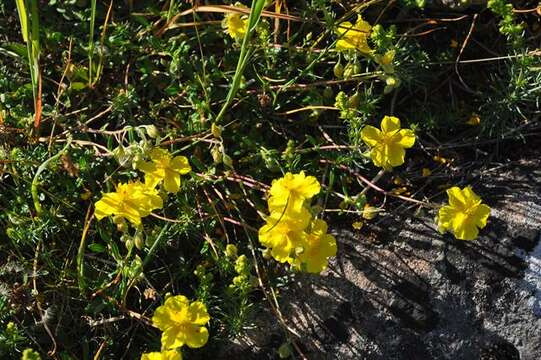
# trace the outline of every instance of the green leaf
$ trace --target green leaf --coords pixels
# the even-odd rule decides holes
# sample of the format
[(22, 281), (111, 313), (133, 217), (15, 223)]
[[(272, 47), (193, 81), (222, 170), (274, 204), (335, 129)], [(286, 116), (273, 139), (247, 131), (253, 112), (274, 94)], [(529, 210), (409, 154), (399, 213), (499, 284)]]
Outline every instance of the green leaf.
[(106, 248), (104, 245), (97, 243), (91, 243), (93, 244), (89, 244), (88, 247), (89, 250), (95, 253), (102, 253), (106, 252)]
[(70, 85), (70, 89), (76, 90), (77, 91), (82, 90), (86, 88), (87, 84), (80, 82), (72, 82)]

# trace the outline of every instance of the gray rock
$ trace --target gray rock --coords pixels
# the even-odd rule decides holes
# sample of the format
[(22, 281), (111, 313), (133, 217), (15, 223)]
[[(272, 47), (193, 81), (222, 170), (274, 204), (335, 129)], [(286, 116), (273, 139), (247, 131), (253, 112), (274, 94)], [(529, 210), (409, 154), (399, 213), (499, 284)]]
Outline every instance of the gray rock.
[[(414, 218), (409, 214), (383, 219), (385, 223), (376, 223), (358, 232), (335, 229), (339, 251), (324, 275), (296, 274), (294, 280), (280, 295), (281, 309), (289, 327), (300, 335), (297, 342), (303, 354), (310, 359), (541, 359), (541, 242), (541, 161), (529, 161), (483, 170), (473, 176), (481, 180), (472, 186), (493, 209), (489, 223), (477, 241), (460, 241), (436, 231), (433, 222), (434, 213), (427, 214), (425, 218)], [(266, 311), (257, 317), (256, 325), (236, 347), (247, 358), (276, 358), (275, 349), (286, 339), (273, 315)]]

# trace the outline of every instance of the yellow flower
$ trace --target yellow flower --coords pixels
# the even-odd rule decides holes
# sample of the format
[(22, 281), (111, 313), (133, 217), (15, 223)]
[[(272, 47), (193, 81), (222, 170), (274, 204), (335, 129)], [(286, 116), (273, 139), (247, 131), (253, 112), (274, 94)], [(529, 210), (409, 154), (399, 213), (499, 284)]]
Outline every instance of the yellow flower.
[(359, 230), (363, 227), (364, 223), (363, 221), (356, 221), (352, 223), (352, 228), (356, 230)]
[(166, 351), (159, 352), (155, 352), (143, 354), (142, 353), (141, 360), (182, 360), (182, 357), (181, 353), (175, 350), (164, 350)]
[(294, 264), (298, 269), (304, 269), (309, 272), (314, 273), (319, 273), (328, 267), (328, 258), (336, 255), (337, 248), (335, 237), (327, 233), (327, 225), (325, 221), (316, 218), (312, 224), (311, 232), (302, 238), (301, 250), (297, 255)]
[[(231, 13), (227, 13), (224, 18), (222, 22), (222, 26), (229, 35), (234, 39), (238, 41), (242, 40), (246, 33), (248, 26), (248, 16), (236, 12)], [(242, 4), (237, 2), (234, 7), (247, 9), (247, 7)]]
[(367, 54), (372, 52), (372, 50), (369, 46), (367, 40), (370, 35), (371, 26), (368, 22), (364, 21), (360, 15), (359, 15), (355, 24), (354, 25), (349, 22), (344, 22), (339, 25), (336, 31), (335, 31), (339, 38), (336, 44), (336, 49), (340, 51), (355, 49), (363, 53)]
[(480, 116), (476, 114), (472, 114), (468, 120), (467, 119), (466, 124), (474, 126), (480, 125), (481, 121), (481, 120)]
[(269, 194), (271, 195), (268, 202), (270, 212), (276, 211), (279, 212), (283, 212), (286, 205), (288, 206), (288, 211), (300, 212), (304, 204), (305, 200), (309, 199), (320, 192), (320, 185), (316, 178), (312, 176), (306, 176), (302, 170), (299, 174), (286, 173), (284, 177), (273, 181)]
[(473, 192), (469, 186), (461, 190), (459, 187), (453, 187), (447, 190), (449, 200), (449, 204), (440, 208), (437, 220), (438, 230), (441, 232), (450, 231), (457, 239), (464, 240), (474, 240), (478, 235), (479, 229), (485, 228), (490, 212), (490, 207), (482, 203), (481, 198)]
[(432, 173), (432, 171), (428, 168), (422, 168), (422, 175), (423, 177), (427, 177), (431, 175)]
[(102, 198), (95, 205), (95, 217), (99, 220), (107, 216), (115, 215), (117, 219), (122, 218), (126, 219), (135, 225), (141, 225), (141, 218), (149, 215), (152, 210), (163, 207), (163, 201), (156, 190), (138, 181), (124, 184), (122, 183), (118, 184), (116, 192), (107, 193), (103, 194)]
[(152, 319), (154, 325), (158, 327), (163, 332), (161, 339), (162, 349), (171, 349), (179, 347), (185, 344), (192, 348), (197, 348), (201, 347), (207, 343), (209, 335), (207, 328), (205, 326), (210, 320), (207, 310), (204, 304), (198, 301), (190, 302), (184, 295), (178, 295), (167, 298), (164, 305), (157, 308)]
[(149, 186), (154, 187), (163, 180), (165, 190), (174, 193), (179, 191), (181, 181), (180, 176), (192, 171), (187, 158), (183, 156), (172, 157), (170, 153), (167, 150), (156, 148), (151, 151), (150, 155), (151, 161), (138, 164), (138, 168), (145, 173), (145, 181)]
[(278, 261), (283, 263), (285, 262), (292, 263), (295, 249), (300, 246), (306, 234), (304, 231), (309, 224), (311, 216), (309, 212), (303, 207), (299, 212), (295, 213), (290, 212), (286, 213), (272, 212), (270, 216), (266, 219), (267, 223), (259, 229), (259, 239), (260, 243), (270, 249), (272, 257)]
[(378, 214), (378, 209), (374, 207), (369, 205), (370, 204), (365, 204), (362, 214), (362, 217), (367, 220), (370, 220), (375, 218)]
[(370, 155), (375, 166), (382, 167), (386, 170), (389, 170), (404, 163), (405, 155), (405, 148), (411, 148), (415, 142), (415, 136), (412, 130), (406, 129), (400, 129), (400, 119), (390, 116), (385, 116), (381, 123), (381, 130), (369, 125), (364, 127), (361, 132), (361, 139), (371, 148)]

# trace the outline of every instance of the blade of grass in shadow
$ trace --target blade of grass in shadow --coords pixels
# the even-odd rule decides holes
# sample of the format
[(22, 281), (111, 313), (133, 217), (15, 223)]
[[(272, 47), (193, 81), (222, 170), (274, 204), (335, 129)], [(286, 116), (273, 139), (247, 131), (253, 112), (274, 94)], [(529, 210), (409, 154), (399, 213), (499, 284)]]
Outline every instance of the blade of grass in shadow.
[(253, 0), (248, 21), (248, 27), (241, 46), (241, 50), (238, 61), (235, 73), (225, 102), (217, 116), (214, 122), (218, 124), (225, 114), (228, 108), (232, 102), (239, 88), (241, 79), (245, 68), (248, 62), (250, 56), (249, 45), (250, 40), (253, 34), (256, 30), (257, 25), (259, 22), (266, 0)]
[(112, 9), (114, 0), (111, 0), (108, 9), (104, 22), (103, 27), (100, 38), (100, 48), (98, 54), (98, 63), (96, 69), (95, 76), (92, 85), (93, 88), (98, 81), (101, 76), (103, 69), (104, 55), (104, 51), (103, 51), (106, 32), (107, 31), (108, 23), (111, 17)]
[(90, 24), (89, 35), (88, 54), (88, 58), (89, 62), (88, 69), (89, 76), (88, 77), (88, 85), (91, 89), (93, 83), (92, 80), (93, 65), (94, 43), (94, 30), (95, 26), (96, 8), (96, 0), (91, 0), (91, 13)]
[(169, 3), (169, 7), (167, 15), (167, 23), (169, 23), (171, 19), (172, 15), (173, 12), (175, 8), (175, 4), (174, 0), (170, 0)]

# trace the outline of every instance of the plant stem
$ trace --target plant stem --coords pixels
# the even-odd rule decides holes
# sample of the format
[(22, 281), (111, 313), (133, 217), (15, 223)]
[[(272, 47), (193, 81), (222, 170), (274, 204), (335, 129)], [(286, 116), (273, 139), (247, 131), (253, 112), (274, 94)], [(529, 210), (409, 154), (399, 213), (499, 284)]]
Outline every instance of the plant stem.
[(39, 178), (40, 174), (44, 171), (51, 162), (55, 161), (68, 149), (71, 144), (72, 140), (71, 136), (68, 137), (66, 145), (55, 155), (49, 158), (42, 163), (38, 168), (34, 176), (33, 180), (31, 184), (31, 192), (35, 209), (38, 217), (42, 214), (43, 210), (40, 203), (38, 193), (38, 188)]
[(84, 257), (84, 253), (86, 245), (86, 239), (90, 225), (93, 219), (92, 212), (92, 206), (89, 206), (85, 219), (85, 224), (83, 229), (83, 233), (82, 233), (76, 260), (77, 265), (77, 269), (78, 285), (81, 292), (82, 293), (86, 287), (86, 283), (84, 275), (84, 263), (83, 261)]
[[(385, 171), (384, 169), (381, 169), (375, 176), (371, 181), (372, 184), (374, 184), (384, 175)], [(371, 186), (366, 186), (361, 192), (359, 195), (361, 196), (365, 194), (368, 190), (370, 187)]]

